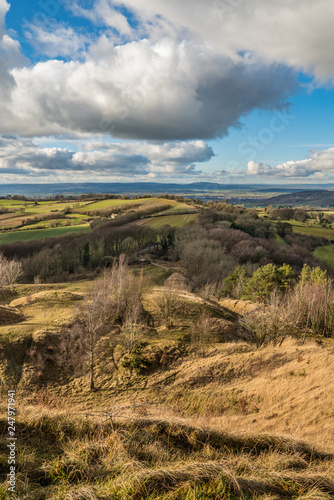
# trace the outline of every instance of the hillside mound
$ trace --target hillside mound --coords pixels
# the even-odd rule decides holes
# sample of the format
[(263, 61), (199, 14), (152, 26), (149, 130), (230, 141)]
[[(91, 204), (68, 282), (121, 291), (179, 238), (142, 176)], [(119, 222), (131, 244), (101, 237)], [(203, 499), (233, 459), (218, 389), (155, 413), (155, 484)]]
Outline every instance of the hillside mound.
[(1, 326), (19, 323), (25, 320), (25, 316), (17, 309), (13, 308), (14, 307), (2, 306), (0, 304), (0, 324)]
[(224, 298), (219, 300), (219, 304), (223, 307), (239, 315), (244, 315), (255, 311), (262, 307), (262, 305), (258, 303), (255, 303), (250, 301), (242, 300), (237, 300), (228, 298)]
[(224, 344), (206, 352), (203, 358), (195, 355), (184, 359), (182, 363), (156, 376), (152, 386), (158, 389), (157, 396), (164, 404), (183, 416), (194, 418), (201, 422), (229, 430), (272, 433), (277, 432), (313, 442), (319, 446), (334, 450), (334, 437), (332, 431), (334, 388), (329, 382), (334, 378), (333, 350), (312, 342), (301, 345), (294, 340), (284, 341), (282, 348), (270, 346), (258, 350), (247, 344)]
[(43, 291), (39, 292), (13, 300), (9, 305), (12, 307), (16, 307), (25, 306), (34, 302), (42, 300), (66, 300), (71, 301), (80, 300), (83, 298), (82, 294), (72, 292), (64, 290), (49, 290), (47, 291)]
[(307, 205), (315, 207), (334, 207), (334, 191), (324, 190), (306, 190), (303, 191), (275, 196), (262, 201), (261, 200), (261, 204), (267, 206), (271, 205), (275, 206), (279, 205), (286, 206), (305, 206)]

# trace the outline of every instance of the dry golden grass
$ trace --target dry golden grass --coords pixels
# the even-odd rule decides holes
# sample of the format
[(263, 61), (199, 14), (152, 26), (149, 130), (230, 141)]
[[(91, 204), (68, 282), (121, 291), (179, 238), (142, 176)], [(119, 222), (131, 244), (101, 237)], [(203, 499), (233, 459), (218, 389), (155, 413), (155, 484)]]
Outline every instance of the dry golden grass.
[[(182, 366), (175, 369), (176, 374), (171, 383), (159, 392), (159, 397), (163, 397), (165, 403), (177, 406), (183, 415), (191, 415), (200, 424), (209, 424), (215, 428), (238, 432), (260, 432), (280, 434), (310, 441), (325, 449), (334, 451), (333, 416), (334, 388), (330, 381), (334, 378), (334, 349), (319, 347), (314, 341), (302, 346), (293, 341), (286, 341), (281, 348), (268, 347), (258, 350), (240, 344), (239, 351), (236, 344), (226, 345), (208, 354), (205, 358), (192, 358), (184, 360)], [(159, 377), (163, 385), (163, 376)]]
[(14, 300), (10, 303), (10, 307), (20, 307), (25, 306), (29, 304), (43, 300), (63, 300), (67, 301), (80, 300), (84, 297), (82, 296), (84, 295), (60, 289), (61, 290), (49, 290), (51, 291), (46, 290), (34, 293)]
[[(131, 500), (174, 499), (184, 500), (195, 499), (224, 499), (228, 500), (269, 498), (306, 499), (331, 499), (334, 492), (333, 470), (333, 456), (317, 450), (301, 442), (267, 436), (240, 436), (201, 428), (188, 424), (156, 419), (135, 418), (115, 421), (112, 429), (110, 422), (100, 423), (95, 419), (47, 409), (23, 408), (17, 424), (17, 436), (21, 444), (17, 481), (17, 493), (11, 497), (15, 500), (59, 499), (68, 500), (127, 499)], [(6, 465), (4, 453), (0, 462), (1, 474), (5, 473)], [(5, 498), (5, 483), (0, 488), (0, 498)], [(1, 428), (6, 426), (5, 420), (0, 420)]]
[(230, 298), (223, 298), (219, 300), (219, 304), (224, 307), (240, 315), (243, 315), (257, 310), (262, 307), (264, 307), (259, 303), (254, 303), (249, 301), (232, 299)]
[[(304, 345), (292, 339), (284, 342), (282, 347), (269, 346), (258, 350), (246, 343), (224, 343), (206, 349), (205, 357), (201, 357), (188, 346), (185, 354), (176, 354), (165, 364), (158, 365), (145, 375), (120, 367), (117, 376), (119, 380), (122, 400), (133, 399), (135, 393), (152, 404), (156, 415), (160, 412), (168, 416), (177, 415), (217, 429), (225, 429), (233, 432), (270, 433), (305, 439), (324, 449), (334, 450), (334, 436), (332, 429), (334, 389), (330, 381), (334, 379), (334, 350), (330, 343), (324, 347), (310, 340)], [(36, 331), (45, 331), (45, 325), (49, 326), (46, 332), (58, 331), (60, 325), (71, 320), (76, 312), (76, 301), (84, 291), (83, 286), (30, 294), (34, 301), (27, 297), (19, 298), (21, 311), (28, 317), (21, 325), (12, 325), (11, 336), (19, 328), (21, 332), (28, 328), (33, 339)], [(108, 338), (101, 340), (101, 352), (97, 358), (97, 386), (102, 390), (91, 394), (88, 389), (88, 379), (85, 375), (74, 377), (64, 385), (59, 385), (60, 376), (47, 390), (55, 397), (69, 401), (80, 408), (109, 405), (115, 399), (115, 370), (107, 352)], [(182, 314), (171, 331), (158, 327), (158, 335), (146, 339), (149, 343), (148, 351), (153, 358), (158, 351), (177, 344), (177, 340), (192, 319), (198, 317), (204, 304), (183, 298), (181, 302)], [(222, 319), (227, 332), (226, 339), (230, 339), (229, 334), (236, 336), (234, 324)], [(145, 306), (154, 316), (155, 312), (150, 301), (152, 296), (148, 293)], [(25, 384), (25, 391), (30, 389)]]

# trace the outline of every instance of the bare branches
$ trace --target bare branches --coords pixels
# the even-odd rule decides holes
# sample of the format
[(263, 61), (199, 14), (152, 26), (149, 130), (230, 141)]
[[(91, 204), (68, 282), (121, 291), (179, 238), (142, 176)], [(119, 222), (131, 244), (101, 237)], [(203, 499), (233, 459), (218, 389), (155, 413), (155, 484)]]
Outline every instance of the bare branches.
[(144, 327), (145, 313), (141, 302), (143, 287), (143, 276), (134, 276), (128, 269), (125, 255), (121, 255), (118, 262), (99, 279), (95, 283), (90, 292), (83, 302), (78, 319), (87, 343), (87, 351), (89, 358), (90, 388), (95, 391), (96, 348), (101, 336), (108, 334), (108, 339), (112, 362), (117, 370), (114, 353), (117, 344), (122, 343), (130, 353), (136, 347)]
[(12, 285), (17, 282), (22, 278), (23, 274), (22, 264), (15, 260), (10, 260), (5, 258), (3, 254), (0, 254), (0, 286)]
[(274, 345), (281, 345), (286, 337), (296, 332), (295, 312), (291, 307), (288, 297), (281, 295), (277, 290), (273, 290), (268, 305), (262, 305), (257, 309), (248, 313), (240, 320), (240, 324), (248, 331), (250, 341), (256, 344), (257, 348), (271, 343)]
[(211, 344), (216, 340), (216, 336), (212, 329), (212, 321), (210, 317), (207, 313), (203, 312), (198, 319), (198, 320), (192, 323), (190, 330), (190, 336), (192, 344), (194, 345), (198, 353), (202, 356), (204, 356), (206, 347)]

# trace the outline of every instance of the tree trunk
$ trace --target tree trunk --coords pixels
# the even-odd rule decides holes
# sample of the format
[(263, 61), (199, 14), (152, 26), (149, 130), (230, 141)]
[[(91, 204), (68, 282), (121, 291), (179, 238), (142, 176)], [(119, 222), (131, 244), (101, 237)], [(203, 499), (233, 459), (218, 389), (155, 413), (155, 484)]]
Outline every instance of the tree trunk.
[(95, 390), (94, 375), (94, 350), (93, 346), (91, 346), (90, 357), (90, 390), (93, 391)]

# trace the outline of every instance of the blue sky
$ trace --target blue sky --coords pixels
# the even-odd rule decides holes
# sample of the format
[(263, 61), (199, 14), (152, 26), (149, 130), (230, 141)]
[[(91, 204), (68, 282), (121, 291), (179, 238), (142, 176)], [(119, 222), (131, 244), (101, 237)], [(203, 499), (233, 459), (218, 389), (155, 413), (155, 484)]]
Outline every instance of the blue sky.
[(222, 183), (317, 184), (334, 182), (334, 43), (332, 35), (334, 4), (325, 0), (277, 0), (271, 4), (264, 0), (188, 0), (180, 1), (148, 0), (47, 0), (17, 1), (0, 0), (0, 182), (13, 182), (153, 181), (162, 182), (178, 181), (183, 183), (203, 180)]

